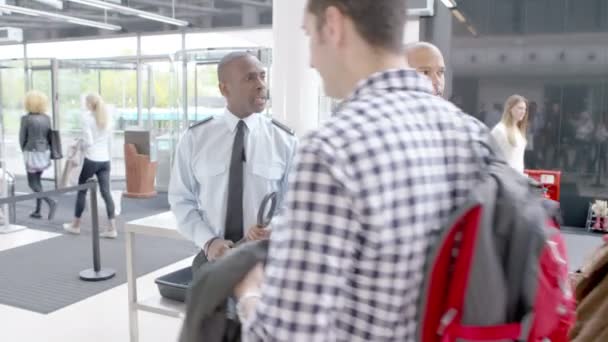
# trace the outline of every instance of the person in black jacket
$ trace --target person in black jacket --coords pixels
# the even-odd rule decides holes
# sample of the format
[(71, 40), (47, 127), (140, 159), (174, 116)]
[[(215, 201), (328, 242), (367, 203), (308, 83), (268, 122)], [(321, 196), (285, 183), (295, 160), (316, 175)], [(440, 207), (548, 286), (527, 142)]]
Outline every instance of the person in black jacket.
[[(38, 91), (31, 91), (26, 94), (25, 103), (25, 108), (28, 113), (21, 118), (20, 137), (20, 146), (23, 153), (29, 187), (35, 192), (40, 192), (43, 190), (41, 182), (42, 173), (51, 166), (49, 137), (51, 129), (51, 121), (48, 115), (45, 114), (48, 107), (48, 98), (42, 93)], [(49, 208), (48, 219), (51, 220), (54, 216), (56, 208), (56, 202), (48, 197), (40, 199), (36, 199), (36, 208), (30, 215), (31, 218), (41, 219), (41, 203), (43, 199), (48, 204)]]

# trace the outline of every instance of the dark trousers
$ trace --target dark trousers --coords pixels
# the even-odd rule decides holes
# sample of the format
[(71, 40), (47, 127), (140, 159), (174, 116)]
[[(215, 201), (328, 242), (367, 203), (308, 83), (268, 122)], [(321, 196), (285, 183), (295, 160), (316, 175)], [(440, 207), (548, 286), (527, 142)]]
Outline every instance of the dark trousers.
[[(87, 182), (91, 177), (96, 176), (99, 184), (99, 189), (106, 206), (108, 219), (113, 219), (115, 215), (115, 208), (110, 189), (110, 173), (111, 165), (109, 161), (105, 162), (96, 162), (85, 158), (82, 170), (79, 177), (79, 185)], [(87, 189), (78, 192), (77, 196), (75, 212), (75, 217), (80, 218), (85, 208), (86, 197)]]
[[(42, 186), (41, 181), (42, 172), (36, 172), (32, 173), (28, 172), (27, 177), (28, 184), (33, 192), (42, 192), (43, 190)], [(36, 207), (35, 212), (40, 214), (42, 200), (44, 200), (49, 206), (52, 201), (49, 197), (42, 198), (36, 199)]]

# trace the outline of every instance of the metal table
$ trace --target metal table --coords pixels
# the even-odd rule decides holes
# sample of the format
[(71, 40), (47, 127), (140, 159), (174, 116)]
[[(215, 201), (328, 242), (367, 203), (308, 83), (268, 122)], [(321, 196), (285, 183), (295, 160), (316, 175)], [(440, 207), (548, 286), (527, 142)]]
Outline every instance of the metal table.
[(151, 298), (139, 301), (137, 297), (137, 280), (134, 267), (134, 240), (135, 234), (138, 234), (184, 240), (186, 239), (177, 231), (177, 221), (172, 212), (165, 212), (160, 214), (128, 222), (125, 226), (126, 240), (126, 254), (127, 276), (129, 307), (129, 320), (130, 342), (139, 342), (138, 310), (145, 311), (167, 316), (178, 318), (184, 318), (186, 307), (184, 303), (174, 301), (163, 298), (159, 293)]

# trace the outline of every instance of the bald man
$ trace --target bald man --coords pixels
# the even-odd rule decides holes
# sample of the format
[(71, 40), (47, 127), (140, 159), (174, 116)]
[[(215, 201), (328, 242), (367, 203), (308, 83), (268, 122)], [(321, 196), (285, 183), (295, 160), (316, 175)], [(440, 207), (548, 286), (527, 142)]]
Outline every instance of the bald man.
[(445, 80), (445, 72), (446, 68), (443, 56), (440, 50), (435, 45), (425, 42), (410, 43), (406, 48), (406, 56), (409, 66), (430, 78), (433, 84), (435, 96), (444, 96)]

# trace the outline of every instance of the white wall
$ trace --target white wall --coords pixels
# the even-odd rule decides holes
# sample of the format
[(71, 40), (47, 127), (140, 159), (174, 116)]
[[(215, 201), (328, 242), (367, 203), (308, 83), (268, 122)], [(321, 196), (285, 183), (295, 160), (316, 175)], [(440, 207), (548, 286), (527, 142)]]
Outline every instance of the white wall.
[(120, 38), (98, 39), (40, 43), (34, 43), (28, 44), (28, 58), (57, 58), (62, 59), (93, 58), (97, 58), (121, 56), (131, 56), (136, 54), (137, 48), (137, 41), (135, 37), (124, 37)]
[(17, 44), (13, 45), (0, 45), (0, 60), (2, 59), (23, 58), (23, 54), (24, 50), (22, 44)]
[(322, 98), (320, 80), (318, 74), (310, 66), (310, 55), (308, 38), (301, 28), (302, 17), (308, 0), (273, 0), (273, 67), (270, 92), (272, 100), (273, 116), (293, 128), (300, 137), (307, 132), (318, 127), (320, 120), (320, 102)]
[(238, 30), (191, 33), (186, 35), (186, 41), (187, 49), (219, 48), (246, 47), (264, 47), (273, 48), (273, 32), (271, 28), (258, 29)]
[(420, 20), (417, 18), (409, 20), (408, 20), (405, 27), (404, 42), (406, 44), (407, 44), (420, 41)]

